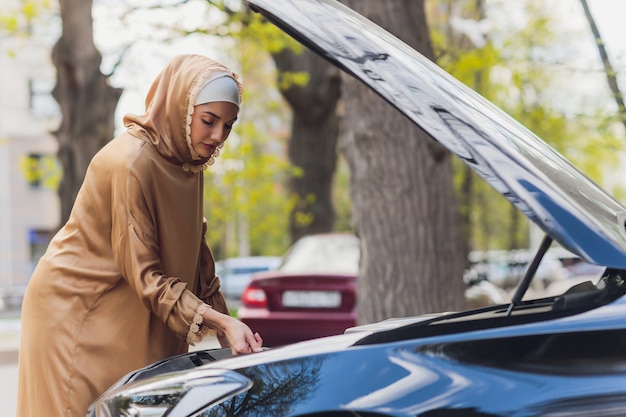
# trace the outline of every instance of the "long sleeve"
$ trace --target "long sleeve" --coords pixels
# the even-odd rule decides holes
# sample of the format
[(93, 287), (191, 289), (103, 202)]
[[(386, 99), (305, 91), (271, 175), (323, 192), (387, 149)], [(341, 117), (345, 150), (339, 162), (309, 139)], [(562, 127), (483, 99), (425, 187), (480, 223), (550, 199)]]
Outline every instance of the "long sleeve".
[(219, 278), (215, 273), (215, 262), (211, 251), (206, 240), (206, 234), (207, 222), (203, 218), (202, 237), (200, 244), (200, 258), (198, 286), (196, 293), (200, 299), (217, 311), (226, 314), (230, 314), (225, 298), (221, 290), (221, 283)]
[(202, 302), (192, 291), (197, 284), (201, 228), (201, 202), (196, 191), (198, 180), (193, 174), (175, 174), (155, 163), (152, 155), (145, 155), (151, 150), (149, 145), (144, 145), (136, 158), (127, 164), (127, 169), (121, 168), (113, 171), (112, 186), (112, 232), (111, 236), (114, 258), (122, 276), (147, 308), (181, 338), (186, 338)]

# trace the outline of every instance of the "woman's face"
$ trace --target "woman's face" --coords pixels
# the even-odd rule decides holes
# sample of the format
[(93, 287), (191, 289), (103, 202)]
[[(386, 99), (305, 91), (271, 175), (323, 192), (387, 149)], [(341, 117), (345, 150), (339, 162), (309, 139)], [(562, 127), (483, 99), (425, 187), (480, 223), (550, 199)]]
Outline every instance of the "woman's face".
[(210, 157), (220, 144), (226, 141), (237, 118), (239, 109), (235, 104), (228, 102), (212, 102), (195, 106), (192, 118), (190, 131), (191, 145), (194, 150), (200, 157), (205, 158)]

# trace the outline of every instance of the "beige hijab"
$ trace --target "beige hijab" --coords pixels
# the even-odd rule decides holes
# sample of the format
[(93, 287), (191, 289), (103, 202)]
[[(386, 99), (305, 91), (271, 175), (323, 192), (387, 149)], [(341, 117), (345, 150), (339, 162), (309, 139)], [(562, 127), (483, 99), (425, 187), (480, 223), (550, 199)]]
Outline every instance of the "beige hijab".
[(237, 82), (241, 101), (243, 90), (238, 75), (219, 63), (201, 55), (188, 54), (179, 56), (173, 59), (155, 79), (146, 97), (146, 113), (142, 115), (125, 114), (123, 121), (129, 133), (152, 144), (162, 156), (169, 160), (180, 164), (184, 170), (195, 172), (203, 170), (212, 162), (212, 158), (201, 158), (191, 149), (190, 126), (196, 98), (202, 88), (211, 77), (217, 72), (225, 73), (233, 77)]

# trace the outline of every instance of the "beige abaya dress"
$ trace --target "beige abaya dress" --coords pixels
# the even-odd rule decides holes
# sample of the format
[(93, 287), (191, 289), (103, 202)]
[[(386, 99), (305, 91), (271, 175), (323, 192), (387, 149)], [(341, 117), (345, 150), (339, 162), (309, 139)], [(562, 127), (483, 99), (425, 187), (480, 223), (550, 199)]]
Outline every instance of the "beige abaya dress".
[(189, 132), (194, 100), (202, 83), (215, 71), (232, 72), (208, 58), (194, 55), (176, 57), (158, 76), (147, 95), (145, 115), (127, 115), (124, 120), (127, 131), (109, 142), (92, 160), (68, 221), (53, 239), (37, 266), (28, 285), (22, 308), (22, 334), (19, 357), (18, 417), (84, 417), (89, 405), (107, 388), (126, 373), (160, 359), (187, 351), (189, 343), (195, 343), (209, 331), (202, 323), (201, 311), (208, 305), (221, 312), (228, 313), (215, 273), (213, 258), (205, 240), (203, 225), (203, 170), (209, 161), (198, 157), (191, 148)]

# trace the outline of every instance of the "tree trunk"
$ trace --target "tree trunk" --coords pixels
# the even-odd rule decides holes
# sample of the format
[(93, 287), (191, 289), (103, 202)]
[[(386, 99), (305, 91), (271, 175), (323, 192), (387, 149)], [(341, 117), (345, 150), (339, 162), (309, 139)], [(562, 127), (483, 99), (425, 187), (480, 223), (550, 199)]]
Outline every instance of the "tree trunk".
[[(361, 239), (362, 253), (358, 284), (358, 315), (360, 323), (369, 323), (387, 318), (460, 309), (464, 307), (464, 285), (462, 277), (466, 259), (462, 237), (461, 224), (453, 184), (452, 166), (449, 153), (426, 133), (352, 77), (346, 76), (342, 79), (345, 105), (345, 134), (340, 139), (340, 147), (348, 162), (351, 174), (351, 193), (354, 223)], [(396, 35), (429, 58), (433, 58), (424, 9), (424, 0), (343, 0), (346, 4)]]
[(57, 82), (52, 94), (61, 108), (62, 120), (60, 126), (55, 134), (59, 143), (58, 157), (62, 165), (63, 175), (58, 191), (61, 203), (61, 225), (68, 219), (74, 200), (83, 180), (88, 164), (95, 153), (111, 139), (114, 133), (114, 112), (122, 90), (108, 86), (108, 77), (100, 72), (101, 55), (96, 49), (93, 38), (92, 0), (60, 0), (60, 7), (62, 23), (62, 34), (52, 50), (52, 59), (57, 71)]
[(274, 56), (275, 62), (281, 74), (292, 72), (307, 72), (310, 78), (306, 86), (292, 85), (281, 92), (293, 110), (292, 132), (288, 145), (288, 153), (291, 164), (301, 170), (300, 175), (292, 175), (289, 184), (290, 189), (298, 198), (298, 203), (291, 214), (290, 223), (290, 231), (292, 242), (305, 235), (333, 231), (335, 216), (332, 199), (332, 183), (337, 161), (337, 147), (339, 120), (336, 109), (340, 94), (340, 79), (339, 70), (315, 54), (307, 50), (299, 55), (290, 50), (286, 49)]

